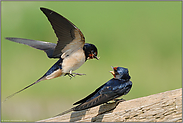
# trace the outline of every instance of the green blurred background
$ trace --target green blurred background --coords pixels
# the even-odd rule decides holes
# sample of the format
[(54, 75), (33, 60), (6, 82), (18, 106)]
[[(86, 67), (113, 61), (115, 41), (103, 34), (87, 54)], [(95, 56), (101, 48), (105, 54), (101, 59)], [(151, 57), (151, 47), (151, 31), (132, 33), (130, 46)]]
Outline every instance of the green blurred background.
[(2, 107), (1, 112), (3, 121), (35, 121), (51, 117), (72, 107), (72, 104), (91, 93), (98, 87), (113, 77), (109, 72), (112, 66), (118, 66), (125, 67), (129, 69), (133, 86), (129, 94), (125, 95), (124, 99), (128, 100), (176, 89), (181, 88), (181, 21), (181, 1), (177, 2), (116, 2), (62, 2), (64, 1), (53, 2), (49, 1), (45, 2), (23, 2), (1, 1), (1, 60), (1, 93), (2, 91), (1, 101), (11, 94), (34, 82), (44, 74), (58, 59), (48, 59), (45, 53), (24, 45), (5, 40), (5, 37), (16, 37), (23, 38), (46, 41), (56, 43), (57, 39), (49, 22), (44, 14), (40, 11), (39, 7), (45, 7), (53, 10), (61, 14), (75, 24), (84, 34), (87, 43), (92, 43), (96, 45), (99, 51), (100, 61), (92, 60), (88, 61), (75, 72), (88, 74), (86, 76), (76, 77), (70, 80), (69, 77), (62, 77), (50, 80), (44, 81), (26, 90), (10, 99), (1, 105)]

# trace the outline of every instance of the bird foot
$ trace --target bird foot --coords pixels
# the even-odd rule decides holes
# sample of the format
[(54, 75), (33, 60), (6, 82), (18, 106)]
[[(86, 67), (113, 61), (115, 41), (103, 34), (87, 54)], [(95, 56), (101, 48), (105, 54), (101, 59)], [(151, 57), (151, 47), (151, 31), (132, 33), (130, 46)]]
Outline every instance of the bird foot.
[[(82, 76), (82, 75), (86, 75), (87, 74), (75, 73), (70, 74), (74, 77), (77, 75)], [(74, 74), (74, 75), (73, 76), (73, 74)]]
[(75, 76), (71, 75), (73, 74), (68, 73), (67, 72), (64, 76), (68, 75), (70, 78), (70, 79)]
[(86, 75), (86, 74), (74, 73), (66, 73), (65, 76), (68, 75), (70, 78), (71, 80), (71, 78), (77, 76), (75, 75), (83, 76), (81, 75)]
[(122, 98), (120, 99), (114, 99), (115, 102), (122, 102), (126, 101), (126, 100)]

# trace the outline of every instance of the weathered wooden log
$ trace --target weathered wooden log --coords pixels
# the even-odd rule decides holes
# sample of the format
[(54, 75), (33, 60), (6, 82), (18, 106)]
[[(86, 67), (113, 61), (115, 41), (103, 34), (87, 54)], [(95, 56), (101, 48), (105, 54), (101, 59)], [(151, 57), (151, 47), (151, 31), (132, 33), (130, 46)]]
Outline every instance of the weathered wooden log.
[(126, 101), (117, 103), (106, 104), (91, 108), (91, 109), (81, 111), (77, 111), (69, 113), (64, 115), (51, 118), (39, 121), (37, 122), (182, 122), (182, 89), (178, 89), (170, 91), (169, 91), (144, 97), (139, 98)]

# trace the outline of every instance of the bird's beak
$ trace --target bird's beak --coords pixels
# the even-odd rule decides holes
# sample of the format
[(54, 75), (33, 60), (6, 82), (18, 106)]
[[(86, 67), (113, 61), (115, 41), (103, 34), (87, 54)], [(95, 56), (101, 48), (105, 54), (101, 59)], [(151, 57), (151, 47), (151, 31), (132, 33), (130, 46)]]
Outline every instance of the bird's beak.
[(114, 71), (110, 71), (110, 74), (111, 72), (115, 79), (115, 75)]
[(99, 60), (100, 57), (94, 56), (95, 59)]
[[(113, 71), (109, 71), (114, 77), (115, 79), (115, 72)], [(111, 66), (113, 70), (114, 70), (114, 67)]]

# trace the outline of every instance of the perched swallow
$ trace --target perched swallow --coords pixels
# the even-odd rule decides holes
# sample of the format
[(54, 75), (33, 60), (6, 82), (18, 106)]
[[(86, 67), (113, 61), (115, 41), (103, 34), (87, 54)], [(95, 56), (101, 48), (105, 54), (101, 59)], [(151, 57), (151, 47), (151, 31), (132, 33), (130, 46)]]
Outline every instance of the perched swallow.
[(73, 73), (71, 72), (77, 69), (88, 60), (91, 59), (99, 59), (97, 56), (97, 49), (95, 45), (87, 43), (85, 43), (85, 39), (84, 36), (80, 30), (75, 25), (65, 18), (59, 14), (51, 10), (44, 8), (40, 8), (41, 10), (46, 16), (51, 24), (54, 31), (55, 32), (58, 39), (57, 44), (53, 43), (46, 42), (33, 40), (19, 38), (15, 38), (7, 37), (8, 40), (19, 43), (24, 44), (37, 49), (42, 50), (46, 53), (49, 58), (59, 58), (59, 59), (44, 75), (35, 82), (31, 84), (17, 92), (7, 97), (5, 100), (24, 90), (41, 81), (44, 80), (52, 79), (60, 76), (64, 76), (67, 75), (71, 77), (78, 75), (83, 75), (85, 74)]
[(109, 102), (107, 101), (115, 100), (117, 98), (123, 96), (121, 95), (126, 95), (130, 90), (132, 86), (132, 82), (130, 80), (131, 77), (129, 75), (128, 70), (127, 68), (119, 67), (112, 67), (113, 69), (113, 71), (109, 71), (113, 74), (114, 78), (113, 78), (98, 88), (92, 93), (83, 99), (73, 104), (74, 105), (79, 104), (79, 105), (68, 110), (60, 114), (56, 115), (57, 116), (63, 115), (72, 111), (78, 111), (90, 108), (96, 106), (100, 105), (101, 104)]

